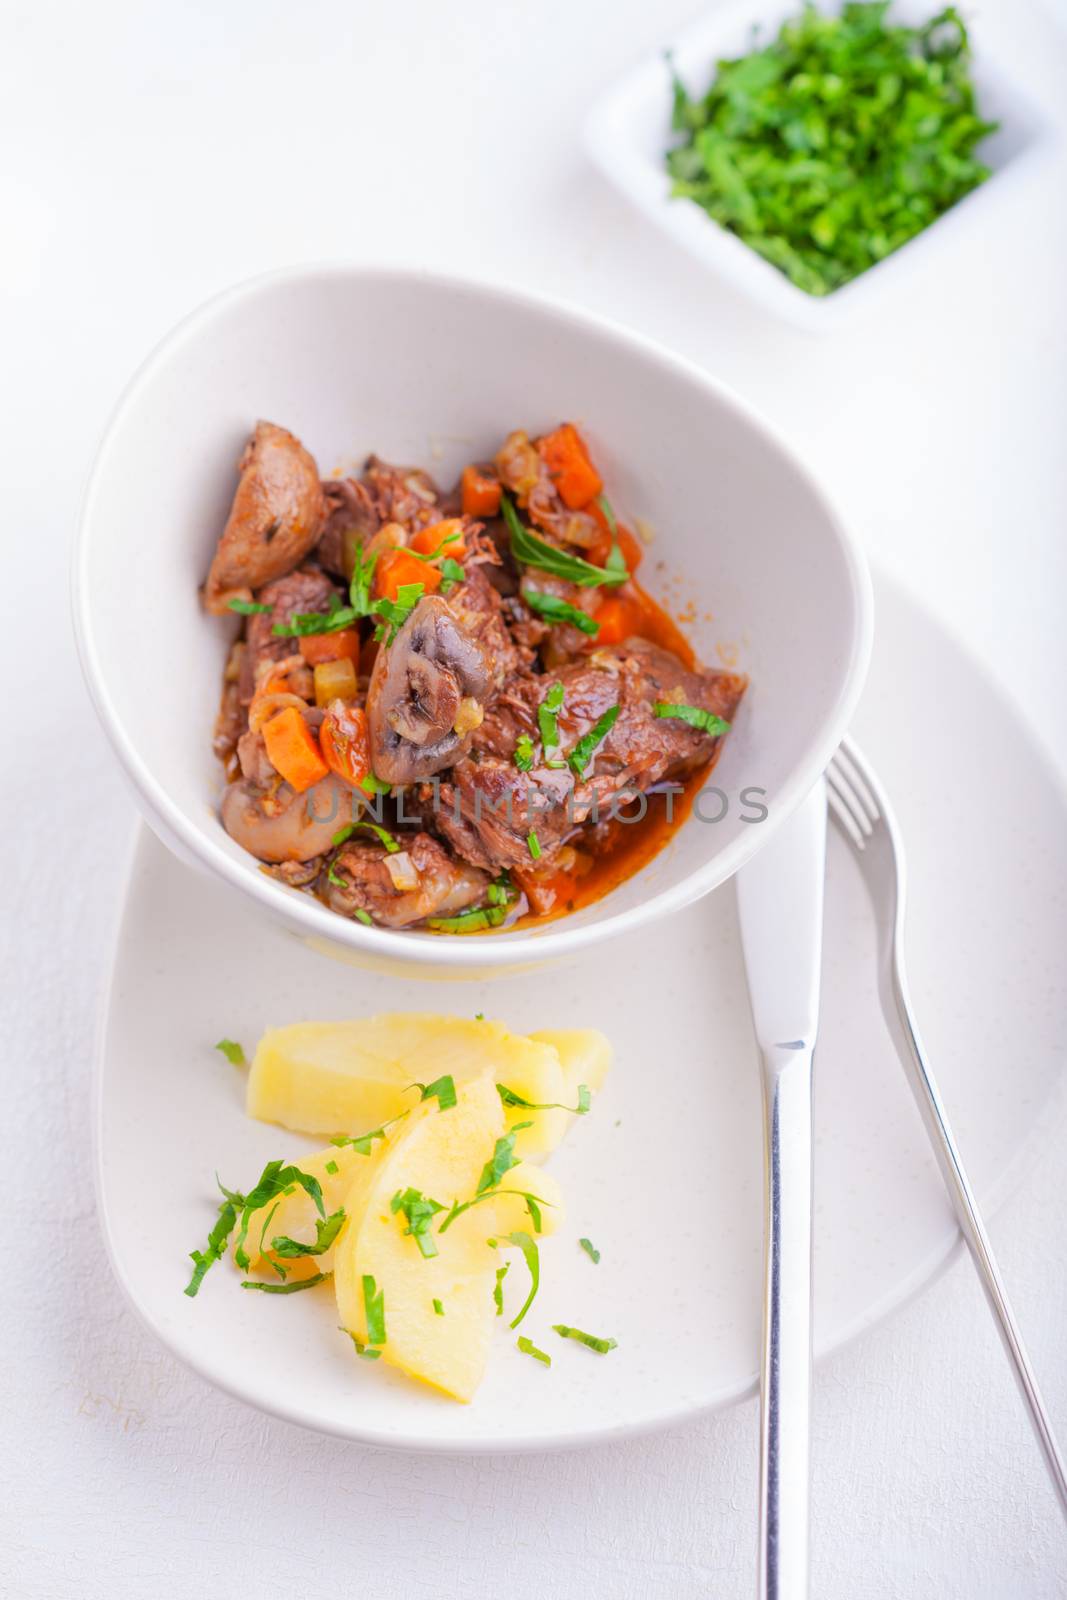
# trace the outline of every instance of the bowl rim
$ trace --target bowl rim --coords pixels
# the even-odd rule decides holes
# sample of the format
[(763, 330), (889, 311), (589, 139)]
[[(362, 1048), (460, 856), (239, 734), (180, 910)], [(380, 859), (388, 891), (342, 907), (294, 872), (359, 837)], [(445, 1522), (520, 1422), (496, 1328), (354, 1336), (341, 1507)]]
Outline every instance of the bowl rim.
[[(873, 638), (873, 601), (870, 574), (861, 549), (830, 498), (800, 458), (758, 410), (696, 364), (608, 318), (540, 292), (492, 283), (471, 276), (382, 261), (330, 260), (284, 267), (255, 275), (214, 294), (175, 324), (157, 343), (130, 378), (110, 414), (89, 467), (81, 500), (71, 562), (71, 601), (76, 647), (91, 701), (149, 823), (172, 849), (176, 841), (192, 858), (316, 944), (337, 945), (358, 959), (475, 972), (541, 965), (645, 925), (686, 906), (726, 881), (775, 833), (819, 778), (848, 725), (865, 680)], [(417, 287), (492, 300), (500, 306), (547, 315), (565, 326), (591, 332), (653, 362), (684, 382), (702, 388), (741, 417), (768, 446), (783, 456), (824, 511), (848, 580), (853, 600), (852, 640), (838, 693), (813, 732), (808, 755), (787, 777), (765, 822), (714, 853), (701, 867), (632, 908), (600, 915), (582, 927), (568, 927), (566, 918), (537, 929), (474, 938), (383, 929), (340, 917), (310, 897), (261, 872), (251, 855), (246, 863), (234, 859), (175, 803), (136, 749), (107, 690), (90, 598), (89, 569), (96, 505), (118, 430), (142, 400), (143, 392), (176, 350), (193, 340), (220, 315), (284, 286), (313, 284), (316, 280)], [(610, 906), (610, 893), (597, 905)]]

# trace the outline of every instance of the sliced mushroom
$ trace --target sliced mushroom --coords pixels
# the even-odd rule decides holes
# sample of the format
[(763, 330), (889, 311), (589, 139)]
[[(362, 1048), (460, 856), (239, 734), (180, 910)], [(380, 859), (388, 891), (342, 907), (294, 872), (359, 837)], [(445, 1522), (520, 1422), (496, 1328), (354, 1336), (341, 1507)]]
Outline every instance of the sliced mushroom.
[(290, 432), (271, 423), (259, 421), (239, 463), (240, 478), (228, 518), (213, 559), (204, 591), (204, 604), (211, 613), (224, 613), (232, 597), (248, 598), (252, 591), (291, 571), (313, 547), (324, 526), (327, 508), (314, 459)]
[(351, 818), (352, 792), (331, 774), (300, 795), (283, 783), (273, 790), (267, 790), (244, 779), (231, 783), (224, 792), (221, 808), (223, 826), (239, 845), (262, 861), (275, 864), (287, 861), (303, 862), (329, 850), (334, 836)]
[[(482, 707), (498, 676), (494, 651), (463, 626), (449, 603), (437, 595), (423, 596), (391, 645), (378, 651), (368, 692), (367, 707), (373, 769), (379, 778), (392, 784), (406, 784), (431, 775), (456, 761), (467, 747), (474, 723), (470, 701)], [(465, 733), (456, 732), (457, 718)]]

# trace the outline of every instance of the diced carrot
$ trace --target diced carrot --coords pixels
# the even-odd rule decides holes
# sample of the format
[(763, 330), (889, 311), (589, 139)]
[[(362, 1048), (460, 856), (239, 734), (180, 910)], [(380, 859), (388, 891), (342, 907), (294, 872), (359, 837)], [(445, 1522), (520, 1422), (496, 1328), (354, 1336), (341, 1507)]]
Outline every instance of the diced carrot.
[(302, 793), (327, 775), (329, 770), (324, 760), (316, 737), (299, 711), (293, 706), (289, 706), (269, 719), (262, 728), (268, 759), (286, 782), (297, 792)]
[(440, 570), (429, 563), (421, 561), (404, 549), (385, 552), (377, 561), (374, 576), (374, 593), (376, 597), (396, 601), (399, 589), (410, 584), (421, 583), (427, 593), (435, 591), (441, 585), (442, 577)]
[(432, 556), (439, 554), (442, 559), (448, 558), (459, 559), (465, 552), (464, 526), (461, 518), (450, 518), (429, 525), (419, 530), (410, 541), (410, 549), (423, 555)]
[(463, 513), (473, 517), (496, 517), (500, 510), (502, 487), (498, 477), (484, 470), (474, 463), (464, 467), (461, 477), (461, 501)]
[(538, 449), (549, 470), (561, 499), (569, 509), (585, 508), (603, 489), (602, 480), (591, 462), (584, 442), (572, 424), (564, 423), (538, 441)]
[(333, 632), (300, 636), (299, 644), (300, 652), (306, 661), (313, 666), (326, 662), (346, 659), (358, 664), (361, 646), (360, 634), (356, 628), (345, 628)]
[(320, 732), (322, 753), (330, 769), (345, 781), (357, 786), (370, 772), (369, 737), (365, 711), (338, 701), (332, 704), (324, 717)]
[[(586, 510), (601, 527), (601, 537), (586, 552), (587, 559), (594, 564), (602, 566), (606, 563), (612, 547), (612, 532), (610, 523), (601, 505), (595, 500)], [(644, 556), (644, 547), (634, 534), (622, 524), (616, 523), (616, 530), (619, 546), (629, 572), (633, 574), (637, 571)]]
[(601, 602), (594, 615), (598, 626), (597, 636), (589, 641), (591, 648), (619, 643), (629, 637), (643, 634), (646, 617), (645, 610), (638, 600), (620, 596), (606, 596)]

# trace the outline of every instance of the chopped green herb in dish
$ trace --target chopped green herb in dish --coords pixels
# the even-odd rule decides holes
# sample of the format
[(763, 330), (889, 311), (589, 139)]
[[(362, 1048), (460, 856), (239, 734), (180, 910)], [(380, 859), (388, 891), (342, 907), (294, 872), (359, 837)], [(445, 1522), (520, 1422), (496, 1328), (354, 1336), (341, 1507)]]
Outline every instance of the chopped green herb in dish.
[(580, 1246), (590, 1258), (594, 1264), (599, 1264), (601, 1259), (601, 1253), (592, 1243), (587, 1237), (581, 1237), (578, 1242)]
[(247, 1060), (242, 1045), (238, 1042), (224, 1038), (215, 1045), (215, 1049), (221, 1052), (234, 1067), (242, 1067), (247, 1065)]
[(668, 702), (656, 702), (652, 710), (656, 718), (672, 718), (680, 720), (697, 729), (715, 736), (720, 736), (729, 730), (730, 724), (718, 715), (698, 706)]
[(665, 158), (676, 198), (689, 198), (809, 294), (824, 297), (872, 267), (932, 223), (991, 174), (974, 151), (997, 126), (981, 117), (971, 76), (968, 34), (959, 12), (950, 5), (919, 27), (894, 24), (888, 0), (847, 4), (830, 16), (809, 5), (782, 26), (776, 37), (740, 57), (717, 62), (710, 88), (696, 99), (675, 76), (673, 126), (684, 138)]
[(527, 1336), (519, 1336), (517, 1340), (517, 1347), (521, 1352), (530, 1356), (547, 1367), (551, 1367), (552, 1362), (551, 1358), (547, 1353), (535, 1346)]
[(562, 1338), (578, 1342), (600, 1354), (606, 1354), (617, 1347), (617, 1341), (612, 1338), (602, 1338), (567, 1325), (553, 1325), (553, 1330)]

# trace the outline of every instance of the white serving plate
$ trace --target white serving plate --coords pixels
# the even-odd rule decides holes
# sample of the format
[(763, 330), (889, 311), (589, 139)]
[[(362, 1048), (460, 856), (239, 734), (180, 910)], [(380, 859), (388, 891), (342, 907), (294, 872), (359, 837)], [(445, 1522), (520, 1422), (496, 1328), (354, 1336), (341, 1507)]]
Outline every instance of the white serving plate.
[[(991, 178), (894, 254), (828, 297), (812, 297), (691, 202), (672, 198), (663, 155), (678, 141), (670, 126), (671, 98), (667, 54), (692, 94), (703, 94), (711, 81), (717, 59), (741, 56), (752, 48), (753, 30), (758, 28), (760, 43), (772, 40), (784, 20), (801, 12), (801, 0), (727, 0), (708, 9), (653, 56), (637, 64), (593, 104), (585, 129), (586, 151), (610, 182), (653, 224), (754, 302), (810, 332), (828, 332), (864, 309), (872, 311), (907, 273), (935, 269), (940, 256), (967, 268), (966, 246), (975, 240), (974, 226), (991, 227), (990, 212), (1009, 180), (1054, 146), (1055, 130), (1050, 111), (1012, 82), (998, 64), (1006, 43), (994, 17), (964, 9), (973, 55), (973, 74), (982, 115), (1003, 126), (980, 147), (979, 155), (992, 170)], [(891, 17), (913, 25), (927, 20), (940, 9), (934, 0), (896, 0)]]
[[(721, 890), (666, 922), (542, 974), (437, 983), (373, 976), (313, 953), (221, 885), (187, 870), (142, 829), (135, 853), (98, 1059), (95, 1120), (98, 1196), (104, 1231), (118, 1281), (143, 1320), (177, 1356), (227, 1392), (286, 1419), (353, 1439), (420, 1450), (499, 1451), (582, 1445), (667, 1425), (737, 1400), (755, 1385), (760, 1310), (761, 1141), (757, 1078), (731, 890)], [(468, 1408), (353, 1358), (321, 1289), (289, 1300), (240, 1293), (229, 1265), (214, 1267), (196, 1301), (183, 1296), (188, 1250), (202, 1242), (214, 1214), (214, 1172), (239, 1185), (273, 1156), (310, 1149), (308, 1142), (245, 1118), (242, 1077), (211, 1046), (224, 1033), (251, 1045), (266, 1024), (395, 1008), (488, 1013), (521, 1028), (596, 1023), (612, 1035), (618, 1058), (605, 1090), (551, 1162), (569, 1205), (563, 1234), (543, 1245), (543, 1288), (523, 1330), (554, 1354), (550, 1372), (517, 1353), (503, 1323), (485, 1386)], [(854, 728), (885, 778), (899, 810), (912, 868), (909, 962), (920, 1021), (980, 1197), (991, 1208), (1002, 1196), (1053, 1109), (1067, 1038), (1065, 794), (1006, 697), (910, 598), (883, 583), (873, 671)], [(831, 834), (823, 1018), (817, 1069), (815, 1337), (818, 1355), (859, 1334), (927, 1283), (949, 1258), (958, 1235), (901, 1072), (882, 1032), (875, 995), (873, 929), (853, 861)], [(619, 1348), (604, 1359), (555, 1339), (548, 1325), (561, 1319), (619, 1339)], [(603, 1251), (598, 1268), (576, 1246), (584, 1233)]]

